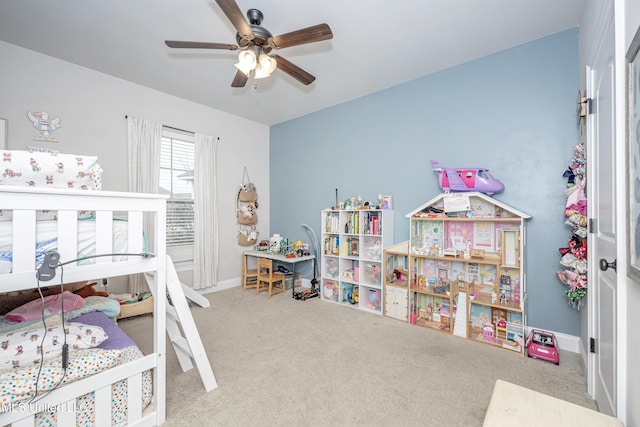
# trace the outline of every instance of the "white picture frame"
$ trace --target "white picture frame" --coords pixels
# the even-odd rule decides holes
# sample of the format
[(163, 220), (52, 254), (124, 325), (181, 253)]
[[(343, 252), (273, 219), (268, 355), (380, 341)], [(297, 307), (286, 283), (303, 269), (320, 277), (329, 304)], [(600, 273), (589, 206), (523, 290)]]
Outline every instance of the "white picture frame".
[(0, 149), (4, 150), (8, 148), (8, 120), (3, 118), (0, 118)]

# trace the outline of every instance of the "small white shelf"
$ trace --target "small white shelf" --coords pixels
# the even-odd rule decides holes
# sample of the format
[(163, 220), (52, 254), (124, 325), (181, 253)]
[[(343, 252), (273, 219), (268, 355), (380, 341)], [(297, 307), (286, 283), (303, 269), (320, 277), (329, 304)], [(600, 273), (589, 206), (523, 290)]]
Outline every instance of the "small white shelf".
[(321, 296), (323, 300), (381, 315), (384, 306), (383, 283), (383, 248), (393, 241), (393, 210), (367, 210), (323, 210), (321, 220), (322, 228), (321, 247)]

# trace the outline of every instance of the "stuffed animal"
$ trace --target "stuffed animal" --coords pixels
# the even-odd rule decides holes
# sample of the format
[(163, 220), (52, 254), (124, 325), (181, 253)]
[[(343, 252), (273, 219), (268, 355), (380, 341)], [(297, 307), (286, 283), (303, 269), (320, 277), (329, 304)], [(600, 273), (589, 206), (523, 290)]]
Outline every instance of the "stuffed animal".
[(100, 291), (95, 290), (94, 286), (98, 283), (89, 283), (83, 287), (73, 292), (73, 293), (78, 295), (84, 298), (91, 296), (100, 296), (107, 297), (110, 295), (106, 292)]
[(257, 237), (259, 233), (256, 227), (252, 225), (246, 227), (248, 227), (248, 229), (243, 229), (239, 230), (239, 233), (243, 234), (247, 239), (248, 241), (252, 241), (257, 240)]
[(241, 207), (241, 212), (243, 213), (244, 217), (249, 218), (253, 217), (254, 210), (253, 209), (251, 206), (251, 204), (247, 204), (247, 205)]

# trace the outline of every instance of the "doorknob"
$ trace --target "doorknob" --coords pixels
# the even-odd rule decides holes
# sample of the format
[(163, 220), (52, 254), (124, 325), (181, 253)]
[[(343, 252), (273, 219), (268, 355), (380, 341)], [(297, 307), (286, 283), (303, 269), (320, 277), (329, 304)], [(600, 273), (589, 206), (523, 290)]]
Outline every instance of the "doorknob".
[(617, 265), (617, 259), (610, 263), (605, 259), (604, 258), (599, 260), (599, 266), (600, 270), (605, 271), (609, 268), (611, 268), (615, 271), (616, 271)]

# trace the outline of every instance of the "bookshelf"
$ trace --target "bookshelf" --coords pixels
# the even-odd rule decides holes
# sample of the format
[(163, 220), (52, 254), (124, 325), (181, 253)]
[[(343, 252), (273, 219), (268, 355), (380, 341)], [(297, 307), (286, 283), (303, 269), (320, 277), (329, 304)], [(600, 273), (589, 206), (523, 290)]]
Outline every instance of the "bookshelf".
[(323, 210), (321, 221), (321, 294), (323, 300), (382, 315), (383, 299), (383, 248), (393, 241), (393, 211), (368, 209), (366, 210)]

